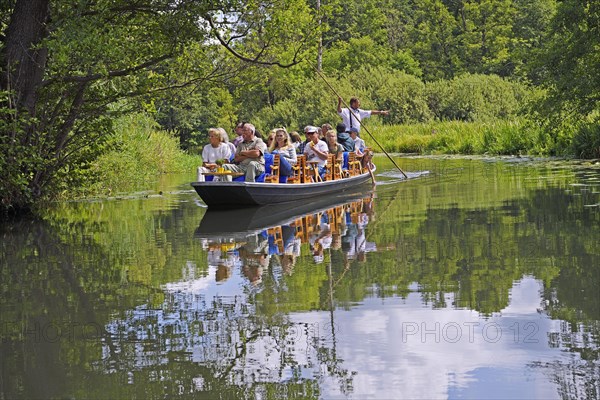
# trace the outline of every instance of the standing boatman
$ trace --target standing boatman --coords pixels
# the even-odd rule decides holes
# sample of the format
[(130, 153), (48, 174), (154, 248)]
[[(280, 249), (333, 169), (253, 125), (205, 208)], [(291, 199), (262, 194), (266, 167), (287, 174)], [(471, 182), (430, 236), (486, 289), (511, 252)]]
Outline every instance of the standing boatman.
[(350, 108), (342, 108), (342, 98), (338, 96), (338, 103), (337, 112), (342, 118), (347, 130), (349, 131), (353, 128), (356, 128), (360, 134), (360, 128), (362, 119), (370, 117), (372, 115), (389, 115), (389, 110), (366, 110), (360, 109), (360, 101), (354, 97), (350, 99)]

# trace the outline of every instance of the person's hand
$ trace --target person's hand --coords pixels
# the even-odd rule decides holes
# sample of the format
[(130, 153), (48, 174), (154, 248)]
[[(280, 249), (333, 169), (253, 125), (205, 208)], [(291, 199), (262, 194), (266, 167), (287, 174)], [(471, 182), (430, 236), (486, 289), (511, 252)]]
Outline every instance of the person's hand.
[(389, 115), (389, 110), (382, 110), (381, 113), (383, 115)]

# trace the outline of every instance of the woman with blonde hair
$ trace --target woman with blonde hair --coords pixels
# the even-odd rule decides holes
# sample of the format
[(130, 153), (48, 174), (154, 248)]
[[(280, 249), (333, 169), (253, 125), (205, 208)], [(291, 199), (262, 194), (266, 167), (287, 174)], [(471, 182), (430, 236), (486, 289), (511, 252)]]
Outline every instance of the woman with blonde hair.
[(296, 164), (297, 160), (296, 148), (292, 144), (290, 136), (287, 131), (283, 128), (278, 128), (274, 130), (275, 134), (275, 138), (268, 150), (272, 153), (279, 153), (281, 158), (286, 158), (288, 162), (292, 165)]
[(198, 181), (205, 181), (203, 173), (207, 173), (217, 168), (218, 164), (222, 164), (228, 161), (232, 154), (230, 147), (223, 141), (223, 136), (218, 128), (211, 128), (208, 130), (209, 142), (203, 149), (202, 154), (202, 159), (203, 161), (202, 166), (198, 167), (197, 176), (198, 174)]
[(281, 174), (285, 176), (290, 176), (292, 173), (292, 166), (297, 163), (297, 158), (296, 149), (292, 143), (289, 135), (285, 128), (277, 128), (271, 131), (275, 133), (274, 139), (269, 148), (269, 152), (274, 154), (279, 153), (280, 157)]
[(268, 149), (269, 153), (271, 153), (271, 149), (275, 142), (276, 130), (274, 129), (269, 132), (265, 141), (266, 144)]
[(227, 144), (230, 148), (231, 152), (232, 155), (236, 153), (236, 147), (233, 143), (229, 141), (229, 137), (225, 129), (221, 127), (220, 127), (216, 129), (218, 129), (221, 135), (222, 139), (223, 142)]

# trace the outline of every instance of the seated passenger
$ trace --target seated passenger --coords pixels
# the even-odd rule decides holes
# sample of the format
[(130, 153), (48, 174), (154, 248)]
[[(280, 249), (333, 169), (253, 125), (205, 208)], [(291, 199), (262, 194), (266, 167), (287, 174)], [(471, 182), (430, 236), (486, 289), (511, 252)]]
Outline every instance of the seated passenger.
[(318, 132), (318, 128), (314, 126), (309, 125), (304, 128), (305, 139), (304, 141), (300, 143), (297, 149), (297, 154), (304, 154), (307, 145), (311, 142), (312, 138), (311, 136), (313, 132)]
[(242, 133), (243, 131), (243, 127), (245, 123), (246, 122), (241, 122), (236, 125), (235, 130), (236, 136), (234, 140), (232, 141), (233, 145), (237, 147), (237, 145), (243, 141)]
[[(222, 166), (226, 169), (235, 172), (240, 172), (245, 173), (245, 182), (254, 182), (256, 177), (265, 172), (265, 162), (264, 155), (268, 148), (263, 141), (255, 136), (255, 127), (249, 123), (245, 123), (243, 129), (243, 142), (238, 145), (234, 159), (234, 164), (226, 164)], [(231, 176), (227, 176), (227, 180), (232, 180)]]
[(309, 129), (306, 133), (310, 140), (306, 146), (303, 153), (306, 157), (307, 163), (312, 162), (318, 162), (318, 169), (319, 175), (323, 176), (325, 172), (325, 167), (327, 159), (329, 153), (327, 144), (319, 139), (318, 129), (315, 127), (311, 127), (315, 129)]
[(235, 154), (236, 150), (236, 145), (229, 141), (229, 137), (225, 129), (220, 127), (216, 129), (218, 129), (221, 135), (222, 139), (223, 142), (229, 146), (231, 151), (231, 155)]
[(295, 131), (293, 131), (289, 133), (291, 140), (292, 144), (297, 151), (300, 144), (302, 141), (302, 139), (299, 133)]
[(364, 153), (366, 148), (366, 144), (364, 140), (358, 136), (358, 128), (354, 127), (350, 129), (350, 136), (354, 142), (355, 146), (355, 152), (357, 156), (362, 156)]
[(274, 145), (275, 141), (275, 137), (276, 131), (274, 128), (273, 130), (271, 130), (267, 136), (267, 137), (265, 142), (269, 152), (270, 152), (270, 148)]
[(336, 127), (337, 135), (337, 141), (344, 147), (345, 151), (351, 152), (355, 150), (355, 143), (350, 136), (346, 131), (346, 125), (343, 123), (339, 123)]
[(218, 128), (211, 128), (208, 130), (209, 142), (203, 149), (202, 156), (203, 163), (201, 167), (198, 167), (198, 181), (205, 181), (203, 173), (209, 173), (217, 167), (217, 162), (222, 163), (227, 163), (232, 154), (229, 146), (223, 142), (222, 136)]
[(326, 133), (326, 137), (328, 148), (329, 153), (335, 155), (337, 160), (342, 160), (343, 152), (345, 151), (343, 146), (337, 142), (337, 134), (335, 130), (330, 130)]
[(269, 152), (273, 154), (276, 153), (280, 154), (280, 158), (281, 174), (285, 176), (290, 176), (292, 173), (292, 166), (297, 163), (297, 156), (295, 147), (291, 143), (290, 136), (284, 128), (278, 128), (274, 130), (275, 132), (275, 139), (269, 147)]
[(321, 130), (321, 138), (326, 141), (326, 135), (328, 131), (333, 129), (332, 125), (328, 123), (323, 123), (320, 128)]

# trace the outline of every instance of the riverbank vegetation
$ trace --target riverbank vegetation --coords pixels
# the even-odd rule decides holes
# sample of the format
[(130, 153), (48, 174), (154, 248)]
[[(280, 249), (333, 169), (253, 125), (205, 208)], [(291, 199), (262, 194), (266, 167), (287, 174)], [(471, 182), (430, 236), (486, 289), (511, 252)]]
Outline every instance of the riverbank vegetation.
[[(304, 0), (257, 1), (249, 4), (225, 2), (161, 1), (139, 3), (117, 0), (70, 4), (49, 0), (32, 3), (22, 0), (11, 0), (0, 5), (0, 203), (3, 211), (29, 210), (41, 201), (64, 195), (111, 192), (137, 186), (157, 174), (179, 168), (177, 145), (188, 154), (197, 156), (210, 126), (221, 126), (231, 133), (237, 121), (252, 121), (262, 132), (279, 125), (298, 131), (303, 125), (338, 121), (335, 111), (338, 93), (347, 101), (353, 96), (359, 97), (364, 108), (391, 110), (390, 116), (367, 119), (368, 127), (388, 151), (435, 153), (533, 154), (600, 158), (600, 58), (600, 8), (596, 0), (430, 0), (420, 1), (329, 0), (316, 3)], [(141, 117), (140, 132), (123, 135), (124, 131), (135, 130)], [(117, 178), (109, 171), (123, 171)]]
[(116, 195), (151, 188), (162, 174), (194, 171), (201, 162), (201, 158), (182, 151), (179, 144), (179, 139), (167, 131), (161, 130), (158, 124), (146, 114), (133, 114), (121, 117), (115, 121), (114, 133), (107, 143), (108, 150), (100, 156), (84, 171), (80, 174), (81, 180), (76, 186), (74, 181), (70, 181), (61, 194), (62, 198), (69, 199)]

